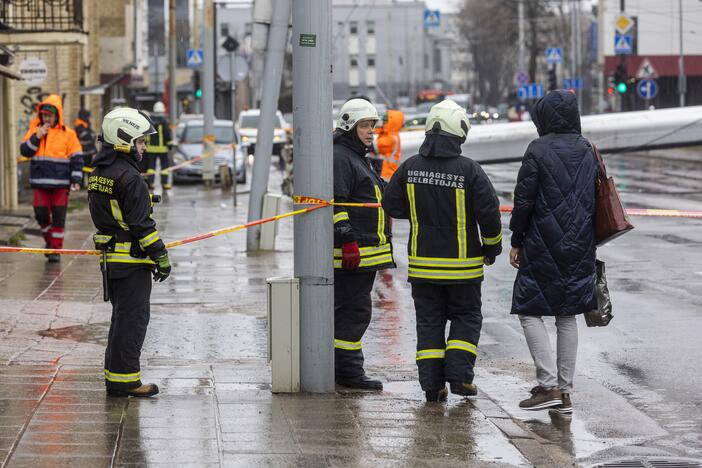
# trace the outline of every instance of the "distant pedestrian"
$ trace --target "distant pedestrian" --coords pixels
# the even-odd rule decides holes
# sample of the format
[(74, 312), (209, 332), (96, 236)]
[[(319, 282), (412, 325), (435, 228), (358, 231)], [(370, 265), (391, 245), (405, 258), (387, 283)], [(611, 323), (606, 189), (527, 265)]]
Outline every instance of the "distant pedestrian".
[(383, 159), (382, 164), (381, 176), (385, 181), (389, 181), (399, 166), (401, 158), (401, 151), (400, 130), (404, 124), (404, 113), (398, 110), (388, 110), (384, 119), (384, 124), (379, 130), (376, 145), (378, 151), (376, 155)]
[[(47, 249), (62, 249), (64, 239), (69, 190), (80, 190), (83, 174), (82, 147), (74, 130), (65, 125), (61, 97), (53, 93), (37, 106), (37, 117), (32, 120), (20, 146), (20, 152), (23, 156), (31, 158), (30, 169), (30, 184), (33, 190), (33, 204), (35, 217), (42, 231)], [(47, 254), (48, 262), (59, 262), (61, 257), (57, 254)]]
[[(364, 357), (361, 340), (371, 320), (372, 314), (371, 293), (377, 271), (395, 267), (392, 253), (391, 234), (383, 208), (345, 207), (334, 207), (334, 319), (335, 373), (336, 383), (351, 388), (382, 390), (382, 383), (367, 376), (364, 370)], [(333, 192), (335, 202), (368, 203), (382, 203), (384, 182), (372, 168), (366, 155), (373, 141), (373, 129), (379, 119), (377, 111), (371, 103), (361, 99), (351, 99), (341, 107), (333, 140)]]
[(156, 133), (147, 137), (147, 148), (145, 158), (148, 164), (147, 175), (146, 179), (150, 189), (154, 189), (154, 180), (156, 173), (156, 163), (158, 158), (160, 166), (161, 186), (166, 190), (171, 188), (169, 181), (169, 171), (167, 170), (170, 166), (169, 151), (173, 143), (169, 123), (165, 115), (165, 106), (161, 101), (154, 103), (151, 119), (156, 130)]
[(78, 117), (74, 122), (74, 128), (82, 147), (83, 157), (83, 163), (85, 167), (90, 165), (95, 154), (97, 154), (95, 133), (92, 130), (90, 122), (90, 112), (86, 109), (81, 109), (79, 112)]
[[(523, 158), (514, 195), (514, 205), (510, 225), (512, 232), (510, 262), (518, 271), (514, 286), (511, 314), (518, 314), (536, 369), (537, 386), (531, 390), (531, 397), (520, 402), (519, 407), (529, 410), (552, 408), (556, 413), (572, 414), (572, 392), (578, 341), (576, 316), (597, 307), (595, 292), (595, 243), (593, 221), (595, 206), (596, 162), (591, 145), (581, 134), (580, 116), (575, 94), (562, 90), (550, 91), (532, 108), (532, 119), (540, 136), (530, 143)], [(543, 316), (554, 316), (557, 330), (557, 352), (554, 358)]]
[[(392, 177), (386, 189), (383, 205), (389, 216), (401, 219), (409, 219), (411, 228), (408, 249), (408, 274), (417, 317), (417, 347), (416, 358), (421, 386), (428, 401), (444, 401), (447, 397), (446, 381), (454, 394), (469, 396), (478, 394), (474, 380), (474, 370), (482, 324), (481, 302), (481, 285), (484, 275), (484, 265), (491, 265), (502, 250), (501, 221), (498, 198), (490, 181), (480, 165), (462, 154), (461, 145), (465, 142), (470, 126), (466, 111), (453, 101), (447, 99), (432, 107), (427, 119), (425, 139), (416, 155), (403, 162)], [(451, 324), (447, 341), (446, 332), (447, 321)]]

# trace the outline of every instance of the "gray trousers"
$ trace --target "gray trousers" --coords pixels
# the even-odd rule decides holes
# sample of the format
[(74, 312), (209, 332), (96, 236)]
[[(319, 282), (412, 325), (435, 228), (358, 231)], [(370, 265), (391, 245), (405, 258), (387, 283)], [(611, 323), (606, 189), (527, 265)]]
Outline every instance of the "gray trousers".
[(559, 388), (562, 393), (571, 393), (576, 362), (578, 339), (576, 316), (555, 317), (557, 332), (557, 348), (555, 361), (543, 317), (519, 315), (520, 320), (530, 352), (536, 368), (536, 374), (538, 385), (546, 389)]

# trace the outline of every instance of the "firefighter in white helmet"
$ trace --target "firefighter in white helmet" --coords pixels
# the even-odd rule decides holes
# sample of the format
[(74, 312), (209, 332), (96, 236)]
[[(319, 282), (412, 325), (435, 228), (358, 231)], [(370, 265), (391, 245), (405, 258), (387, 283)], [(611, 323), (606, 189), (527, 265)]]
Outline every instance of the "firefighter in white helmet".
[(102, 148), (93, 161), (94, 170), (88, 180), (89, 206), (92, 219), (97, 231), (94, 237), (96, 248), (102, 252), (101, 266), (106, 299), (112, 302), (112, 315), (105, 358), (104, 375), (108, 395), (146, 397), (157, 394), (159, 390), (155, 384), (142, 384), (140, 369), (140, 355), (150, 315), (150, 296), (153, 278), (157, 282), (165, 280), (169, 276), (171, 268), (165, 244), (161, 239), (152, 215), (153, 202), (146, 183), (141, 176), (138, 166), (146, 149), (145, 138), (156, 131), (147, 115), (133, 108), (121, 107), (108, 112), (102, 123)]
[[(392, 252), (390, 229), (383, 208), (337, 207), (334, 211), (335, 331), (335, 377), (338, 384), (352, 388), (382, 390), (382, 383), (366, 376), (363, 367), (364, 359), (361, 340), (371, 320), (372, 309), (371, 292), (377, 271), (395, 267)], [(378, 203), (382, 201), (384, 182), (372, 168), (366, 155), (372, 146), (375, 125), (380, 120), (376, 108), (369, 102), (362, 99), (351, 99), (343, 105), (339, 113), (334, 139), (333, 153), (334, 161), (334, 198), (335, 202)]]
[[(479, 164), (461, 153), (461, 148), (471, 127), (465, 110), (449, 98), (433, 106), (427, 118), (425, 139), (417, 154), (400, 165), (387, 186), (383, 206), (391, 217), (410, 220), (411, 231), (408, 246), (408, 274), (417, 317), (417, 347), (416, 358), (420, 383), (428, 401), (443, 401), (447, 396), (446, 381), (454, 394), (469, 396), (477, 394), (473, 370), (477, 354), (482, 322), (481, 305), (481, 286), (485, 265), (491, 265), (501, 250), (501, 223), (498, 198), (490, 181)], [(450, 320), (450, 331), (446, 338), (446, 322)]]
[(145, 166), (146, 178), (150, 189), (154, 188), (154, 181), (156, 173), (156, 164), (158, 159), (160, 166), (160, 178), (162, 187), (167, 190), (173, 187), (169, 181), (169, 173), (167, 170), (170, 166), (169, 151), (173, 144), (172, 137), (172, 133), (167, 119), (165, 115), (166, 109), (163, 102), (159, 101), (154, 104), (150, 117), (156, 132), (147, 137), (147, 147), (144, 159), (145, 164), (142, 164), (142, 170)]

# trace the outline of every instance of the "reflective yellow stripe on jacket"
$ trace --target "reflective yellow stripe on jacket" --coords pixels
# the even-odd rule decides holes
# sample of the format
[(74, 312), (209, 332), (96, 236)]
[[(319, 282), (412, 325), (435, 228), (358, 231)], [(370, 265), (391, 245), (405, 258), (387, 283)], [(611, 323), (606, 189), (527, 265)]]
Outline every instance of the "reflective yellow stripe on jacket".
[(502, 233), (500, 232), (497, 236), (493, 237), (482, 237), (482, 243), (485, 245), (495, 245), (500, 243), (502, 239)]
[(128, 231), (129, 227), (124, 220), (118, 201), (115, 199), (110, 199), (111, 211), (114, 218), (123, 230)]
[(466, 218), (465, 199), (465, 191), (462, 189), (456, 189), (456, 219), (457, 231), (458, 253), (458, 258), (467, 258), (467, 253)]
[[(387, 239), (384, 232), (385, 228), (385, 214), (384, 210), (381, 205), (381, 207), (377, 208), (378, 212), (378, 230), (377, 232), (379, 240), (380, 245), (387, 243)], [(382, 194), (378, 185), (374, 186), (376, 198), (378, 204), (382, 203)]]
[(409, 277), (427, 279), (454, 280), (463, 280), (479, 278), (483, 276), (483, 257), (461, 258), (457, 259), (453, 258), (442, 258), (430, 257), (408, 256), (408, 267)]
[(417, 241), (419, 226), (416, 209), (416, 205), (414, 184), (407, 184), (407, 191), (410, 209), (411, 236), (410, 243), (410, 255), (417, 256)]
[[(368, 267), (375, 266), (387, 263), (392, 263), (393, 260), (391, 250), (391, 245), (387, 243), (379, 246), (359, 247), (361, 261), (358, 267)], [(342, 249), (338, 248), (334, 248), (334, 268), (342, 268)]]
[(344, 211), (342, 212), (336, 213), (333, 217), (333, 223), (335, 224), (338, 222), (345, 221), (349, 221), (349, 217), (348, 212)]

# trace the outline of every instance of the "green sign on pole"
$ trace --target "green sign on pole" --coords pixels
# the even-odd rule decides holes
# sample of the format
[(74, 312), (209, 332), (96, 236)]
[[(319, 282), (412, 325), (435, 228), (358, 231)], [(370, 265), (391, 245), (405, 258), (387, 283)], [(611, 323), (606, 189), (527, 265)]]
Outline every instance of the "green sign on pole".
[(316, 34), (300, 34), (299, 42), (299, 46), (304, 47), (316, 47)]

